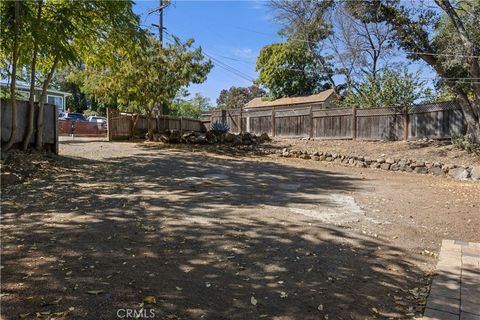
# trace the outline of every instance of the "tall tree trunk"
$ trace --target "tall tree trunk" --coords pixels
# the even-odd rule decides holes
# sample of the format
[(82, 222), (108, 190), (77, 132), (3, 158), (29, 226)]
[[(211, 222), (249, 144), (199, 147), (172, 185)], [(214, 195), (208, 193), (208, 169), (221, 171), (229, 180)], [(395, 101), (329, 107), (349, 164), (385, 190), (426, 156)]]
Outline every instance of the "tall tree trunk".
[[(23, 141), (22, 150), (27, 150), (34, 130), (35, 102), (35, 80), (36, 66), (38, 50), (38, 42), (37, 38), (34, 33), (34, 44), (33, 48), (31, 64), (30, 81), (30, 87), (29, 108), (28, 127)], [(38, 0), (38, 7), (36, 19), (36, 26), (38, 27), (41, 17), (42, 12), (43, 0)]]
[(17, 121), (17, 115), (16, 92), (16, 75), (18, 59), (18, 53), (19, 41), (18, 37), (19, 33), (19, 23), (20, 25), (19, 16), (19, 1), (17, 0), (15, 3), (15, 17), (14, 36), (14, 40), (12, 56), (12, 68), (10, 88), (10, 94), (12, 115), (11, 126), (11, 134), (8, 142), (4, 148), (5, 151), (8, 151), (16, 141)]
[(39, 107), (37, 119), (37, 123), (36, 142), (35, 146), (38, 151), (42, 150), (43, 144), (44, 120), (44, 114), (46, 93), (50, 82), (56, 69), (56, 67), (59, 61), (59, 55), (57, 54), (54, 59), (52, 66), (46, 78), (43, 83), (42, 90), (39, 100)]

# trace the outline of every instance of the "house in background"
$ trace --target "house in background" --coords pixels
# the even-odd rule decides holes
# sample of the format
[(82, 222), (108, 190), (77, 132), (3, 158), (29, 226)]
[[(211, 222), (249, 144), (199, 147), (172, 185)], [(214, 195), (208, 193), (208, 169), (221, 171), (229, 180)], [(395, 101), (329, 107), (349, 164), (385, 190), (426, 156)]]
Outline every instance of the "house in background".
[(266, 100), (262, 100), (262, 98), (255, 98), (245, 104), (244, 109), (245, 111), (249, 111), (254, 110), (258, 108), (289, 108), (289, 109), (297, 107), (315, 106), (324, 109), (333, 108), (337, 107), (334, 102), (335, 98), (334, 89), (328, 89), (317, 94), (305, 96), (282, 98), (270, 101)]
[[(47, 89), (46, 97), (44, 102), (57, 106), (58, 113), (65, 111), (66, 105), (66, 98), (73, 94), (67, 92), (51, 89)], [(29, 100), (30, 94), (30, 86), (23, 83), (17, 83), (16, 87), (18, 96), (20, 100)], [(39, 101), (42, 89), (38, 87), (35, 87), (35, 101), (37, 102)], [(1, 89), (8, 92), (9, 88), (9, 84), (5, 81), (1, 81), (0, 84)]]

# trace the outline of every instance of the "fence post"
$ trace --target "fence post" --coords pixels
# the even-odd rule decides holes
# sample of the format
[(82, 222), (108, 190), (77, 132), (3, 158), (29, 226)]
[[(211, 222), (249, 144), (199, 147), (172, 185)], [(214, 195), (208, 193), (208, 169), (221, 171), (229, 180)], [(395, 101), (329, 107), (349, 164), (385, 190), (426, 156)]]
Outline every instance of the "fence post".
[(408, 141), (409, 133), (409, 124), (410, 126), (408, 111), (408, 107), (406, 104), (403, 109), (404, 121), (404, 141)]
[(276, 116), (275, 108), (272, 108), (272, 136), (275, 137), (276, 133), (276, 125), (275, 114)]
[(313, 111), (312, 107), (310, 107), (309, 118), (309, 127), (310, 125), (309, 132), (309, 138), (313, 138)]
[(357, 113), (356, 106), (353, 106), (352, 109), (352, 140), (356, 140), (357, 136)]
[(112, 112), (111, 108), (107, 107), (107, 133), (108, 141), (112, 141)]
[(58, 110), (56, 106), (54, 106), (54, 110), (53, 114), (54, 118), (54, 154), (58, 155), (59, 149), (59, 142), (58, 123)]
[(224, 109), (221, 110), (221, 115), (222, 123), (225, 124), (226, 124), (226, 110)]
[(183, 131), (183, 117), (180, 117), (180, 132), (182, 135)]

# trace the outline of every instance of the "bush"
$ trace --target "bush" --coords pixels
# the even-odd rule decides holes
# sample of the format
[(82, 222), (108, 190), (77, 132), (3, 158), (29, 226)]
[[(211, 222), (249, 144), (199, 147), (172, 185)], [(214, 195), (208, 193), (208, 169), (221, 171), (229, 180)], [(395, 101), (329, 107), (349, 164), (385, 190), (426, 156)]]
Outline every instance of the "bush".
[(227, 124), (218, 120), (217, 120), (211, 124), (211, 129), (215, 134), (225, 134), (229, 132), (230, 128)]
[(471, 137), (467, 134), (468, 135), (457, 135), (452, 137), (452, 144), (459, 148), (464, 150), (468, 152), (469, 153), (473, 153), (480, 156), (480, 145), (474, 143)]

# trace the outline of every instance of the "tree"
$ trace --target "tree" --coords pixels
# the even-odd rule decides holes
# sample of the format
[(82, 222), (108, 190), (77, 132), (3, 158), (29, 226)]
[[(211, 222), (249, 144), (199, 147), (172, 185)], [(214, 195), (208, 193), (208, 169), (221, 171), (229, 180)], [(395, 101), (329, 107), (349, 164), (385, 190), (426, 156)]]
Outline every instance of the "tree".
[(277, 13), (275, 19), (284, 25), (279, 33), (287, 38), (288, 41), (294, 43), (298, 46), (303, 46), (307, 51), (313, 64), (315, 71), (328, 81), (330, 85), (336, 92), (338, 91), (336, 83), (333, 77), (335, 73), (331, 61), (332, 57), (323, 53), (323, 41), (329, 37), (332, 33), (332, 25), (328, 23), (325, 17), (326, 13), (334, 6), (335, 2), (331, 0), (318, 1), (312, 0), (271, 0), (270, 5)]
[[(169, 105), (180, 89), (192, 83), (202, 83), (213, 66), (210, 60), (205, 61), (201, 48), (193, 48), (194, 40), (190, 39), (183, 43), (175, 36), (173, 42), (162, 48), (160, 42), (149, 36), (144, 43), (140, 42), (124, 43), (122, 47), (107, 46), (98, 49), (98, 56), (94, 51), (84, 70), (73, 76), (81, 85), (82, 90), (93, 95), (102, 103), (117, 103), (121, 109), (151, 117), (160, 105)], [(149, 128), (149, 137), (152, 138), (153, 130)]]
[[(69, 1), (65, 0), (53, 1), (35, 0), (37, 1), (2, 1), (0, 9), (2, 24), (2, 48), (11, 55), (1, 55), (2, 69), (6, 71), (13, 83), (18, 79), (15, 73), (17, 68), (12, 66), (18, 62), (19, 70), (26, 69), (30, 72), (24, 80), (30, 82), (30, 93), (28, 126), (23, 143), (23, 149), (27, 148), (33, 134), (35, 121), (37, 125), (35, 145), (38, 150), (43, 146), (44, 110), (46, 92), (57, 69), (76, 62), (96, 43), (103, 42), (113, 32), (119, 33), (125, 38), (136, 32), (139, 25), (139, 20), (132, 10), (133, 1), (120, 1), (114, 2), (103, 0)], [(15, 37), (14, 26), (11, 22), (14, 15), (11, 10), (12, 6), (17, 6), (22, 22), (20, 37)], [(42, 87), (39, 100), (39, 113), (34, 113), (34, 105), (33, 94), (36, 84)], [(18, 59), (13, 59), (16, 46)], [(15, 112), (15, 103), (11, 110)]]
[[(462, 109), (467, 123), (467, 131), (473, 143), (480, 143), (480, 45), (480, 1), (467, 1), (435, 0), (436, 7), (419, 5), (414, 7), (407, 7), (398, 1), (376, 0), (368, 0), (357, 4), (356, 18), (366, 21), (383, 21), (393, 28), (396, 42), (409, 53), (409, 58), (416, 60), (420, 59), (432, 67), (443, 82), (453, 90)], [(470, 92), (472, 97), (468, 98)]]
[(202, 112), (207, 110), (211, 108), (210, 99), (205, 97), (198, 93), (195, 94), (193, 98), (187, 99), (190, 95), (186, 89), (179, 91), (169, 107), (169, 114), (174, 116), (181, 117), (186, 117), (199, 118)]
[(374, 77), (374, 74), (369, 74), (364, 82), (356, 84), (359, 93), (348, 92), (341, 104), (347, 107), (355, 106), (359, 108), (399, 107), (412, 104), (422, 99), (427, 99), (430, 95), (430, 90), (425, 85), (425, 81), (418, 80), (419, 73), (410, 73), (406, 67), (399, 71), (384, 67)]
[(16, 92), (16, 84), (17, 72), (19, 57), (19, 48), (21, 40), (20, 27), (21, 22), (20, 9), (20, 1), (6, 3), (2, 2), (1, 12), (3, 20), (2, 35), (2, 47), (10, 49), (11, 55), (11, 71), (9, 79), (10, 79), (10, 90), (9, 94), (11, 102), (12, 117), (11, 128), (11, 133), (8, 141), (3, 150), (9, 150), (16, 141), (17, 117)]
[(274, 99), (284, 97), (315, 94), (328, 86), (325, 82), (325, 78), (316, 72), (316, 65), (312, 57), (304, 46), (300, 46), (294, 43), (286, 42), (288, 43), (276, 43), (266, 46), (261, 50), (256, 62), (256, 71), (259, 71), (259, 77), (256, 83), (268, 88), (270, 97)]
[(231, 86), (228, 90), (226, 89), (221, 90), (220, 94), (216, 101), (218, 106), (218, 107), (230, 109), (234, 109), (243, 107), (246, 103), (255, 98), (265, 96), (266, 92), (258, 86), (253, 85), (249, 87), (237, 87)]
[[(382, 22), (373, 21), (367, 22), (356, 19), (352, 12), (355, 8), (357, 2), (353, 1), (311, 0), (273, 0), (270, 5), (277, 13), (275, 19), (284, 25), (279, 34), (287, 37), (288, 41), (304, 46), (313, 58), (317, 71), (327, 80), (337, 93), (346, 88), (348, 92), (354, 90), (353, 85), (359, 79), (371, 74), (375, 77), (382, 64), (391, 53), (392, 46), (390, 41), (392, 28)], [(334, 75), (343, 75), (346, 84), (338, 83), (338, 78)]]

